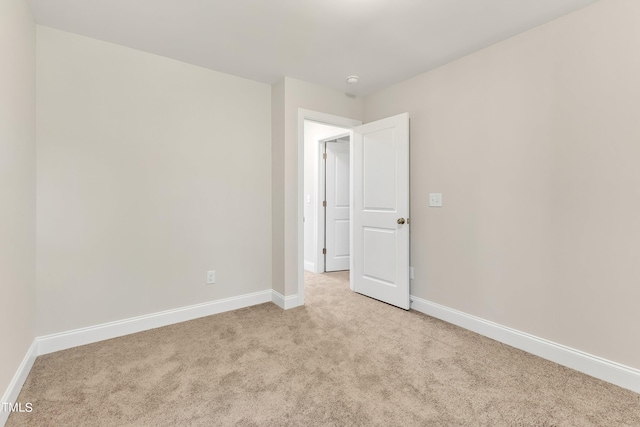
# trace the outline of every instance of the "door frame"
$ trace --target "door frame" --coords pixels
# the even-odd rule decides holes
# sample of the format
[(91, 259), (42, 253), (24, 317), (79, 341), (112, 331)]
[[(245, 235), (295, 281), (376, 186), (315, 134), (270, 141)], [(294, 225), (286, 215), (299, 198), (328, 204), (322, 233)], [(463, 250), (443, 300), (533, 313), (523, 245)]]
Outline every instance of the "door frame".
[[(297, 273), (298, 305), (304, 305), (305, 298), (304, 277), (304, 225), (303, 221), (304, 215), (304, 152), (305, 148), (304, 139), (304, 121), (308, 120), (352, 130), (354, 127), (362, 125), (362, 121), (347, 118), (305, 109), (299, 107), (298, 112), (298, 137), (297, 182), (298, 186), (297, 190), (298, 194), (297, 213)], [(350, 150), (352, 150), (353, 138), (350, 138)]]
[[(317, 184), (316, 203), (317, 208), (316, 215), (317, 220), (315, 233), (317, 245), (316, 246), (316, 271), (321, 273), (326, 271), (326, 257), (322, 255), (322, 250), (325, 246), (326, 232), (326, 210), (322, 205), (326, 188), (326, 163), (323, 159), (323, 145), (328, 142), (347, 137), (349, 137), (349, 148), (351, 151), (351, 139), (353, 139), (353, 130), (348, 131), (338, 135), (318, 140), (318, 146), (316, 152), (319, 153), (317, 166), (318, 172), (316, 177), (318, 185)], [(319, 221), (322, 217), (323, 221)]]

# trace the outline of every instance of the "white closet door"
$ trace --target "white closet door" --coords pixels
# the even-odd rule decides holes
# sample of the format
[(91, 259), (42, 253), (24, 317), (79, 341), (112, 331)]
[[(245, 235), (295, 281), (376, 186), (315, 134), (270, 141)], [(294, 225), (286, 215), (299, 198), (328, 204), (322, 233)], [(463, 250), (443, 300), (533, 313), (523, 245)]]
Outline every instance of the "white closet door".
[(336, 142), (326, 142), (326, 184), (325, 188), (327, 205), (326, 210), (326, 222), (325, 237), (326, 247), (325, 270), (330, 271), (348, 270), (350, 261), (350, 222), (349, 218), (350, 202), (350, 166), (349, 143), (343, 139)]

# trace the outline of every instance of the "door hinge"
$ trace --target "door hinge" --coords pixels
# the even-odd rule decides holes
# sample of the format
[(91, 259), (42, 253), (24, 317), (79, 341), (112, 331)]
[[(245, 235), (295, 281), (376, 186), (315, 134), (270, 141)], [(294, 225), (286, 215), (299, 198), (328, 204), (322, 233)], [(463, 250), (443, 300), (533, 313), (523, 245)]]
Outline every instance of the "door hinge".
[(325, 201), (323, 201), (323, 205), (322, 203), (323, 207), (327, 208), (325, 207), (327, 207), (327, 202)]
[(323, 248), (322, 252), (324, 256), (325, 254), (326, 256), (326, 248)]
[(327, 158), (327, 153), (323, 153), (323, 159), (326, 160)]

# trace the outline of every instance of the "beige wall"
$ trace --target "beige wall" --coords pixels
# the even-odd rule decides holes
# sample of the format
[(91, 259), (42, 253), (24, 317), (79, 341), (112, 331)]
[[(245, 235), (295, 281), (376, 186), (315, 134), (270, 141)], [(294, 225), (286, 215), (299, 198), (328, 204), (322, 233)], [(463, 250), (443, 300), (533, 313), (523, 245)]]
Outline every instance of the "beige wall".
[[(407, 111), (411, 118), (411, 175), (412, 263), (415, 268), (413, 295), (635, 368), (640, 368), (640, 341), (634, 338), (639, 323), (640, 278), (640, 121), (638, 117), (640, 101), (640, 2), (633, 0), (607, 0), (365, 98), (365, 120), (369, 121)], [(443, 192), (443, 208), (428, 208), (428, 192)]]
[(284, 119), (285, 105), (285, 80), (283, 79), (272, 85), (271, 103), (272, 145), (272, 217), (272, 288), (283, 296), (285, 292), (284, 285), (284, 210), (285, 190), (284, 183), (285, 125)]
[(274, 117), (283, 117), (284, 126), (283, 131), (283, 139), (273, 141), (274, 145), (284, 147), (281, 153), (282, 159), (283, 179), (282, 183), (283, 187), (282, 200), (278, 200), (279, 206), (274, 208), (274, 224), (282, 222), (284, 233), (274, 234), (274, 262), (278, 263), (273, 268), (274, 274), (273, 281), (275, 290), (282, 289), (285, 296), (297, 294), (298, 288), (298, 267), (303, 260), (298, 259), (298, 220), (302, 213), (298, 213), (298, 152), (299, 148), (298, 133), (298, 112), (300, 108), (352, 119), (361, 120), (363, 113), (363, 98), (352, 97), (342, 92), (291, 78), (287, 77), (277, 85), (285, 85), (282, 89), (275, 85), (273, 90), (284, 90), (284, 102), (281, 107), (284, 111), (274, 111)]
[[(271, 86), (38, 25), (37, 35), (38, 229), (38, 335), (44, 335), (218, 299), (271, 289)], [(207, 269), (217, 270), (217, 284), (205, 286)]]
[(35, 181), (36, 177), (35, 162), (35, 25), (25, 0), (3, 0), (0, 4), (0, 56), (2, 63), (0, 67), (0, 312), (0, 324), (2, 328), (0, 343), (0, 397), (1, 399), (35, 337)]

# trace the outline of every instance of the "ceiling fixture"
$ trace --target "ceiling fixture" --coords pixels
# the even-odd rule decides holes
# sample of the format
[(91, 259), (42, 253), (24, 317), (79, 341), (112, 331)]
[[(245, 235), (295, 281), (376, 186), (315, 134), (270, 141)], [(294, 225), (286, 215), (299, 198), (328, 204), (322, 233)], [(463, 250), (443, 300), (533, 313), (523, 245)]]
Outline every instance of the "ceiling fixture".
[(347, 83), (352, 84), (358, 83), (359, 77), (355, 75), (351, 75), (346, 78)]

